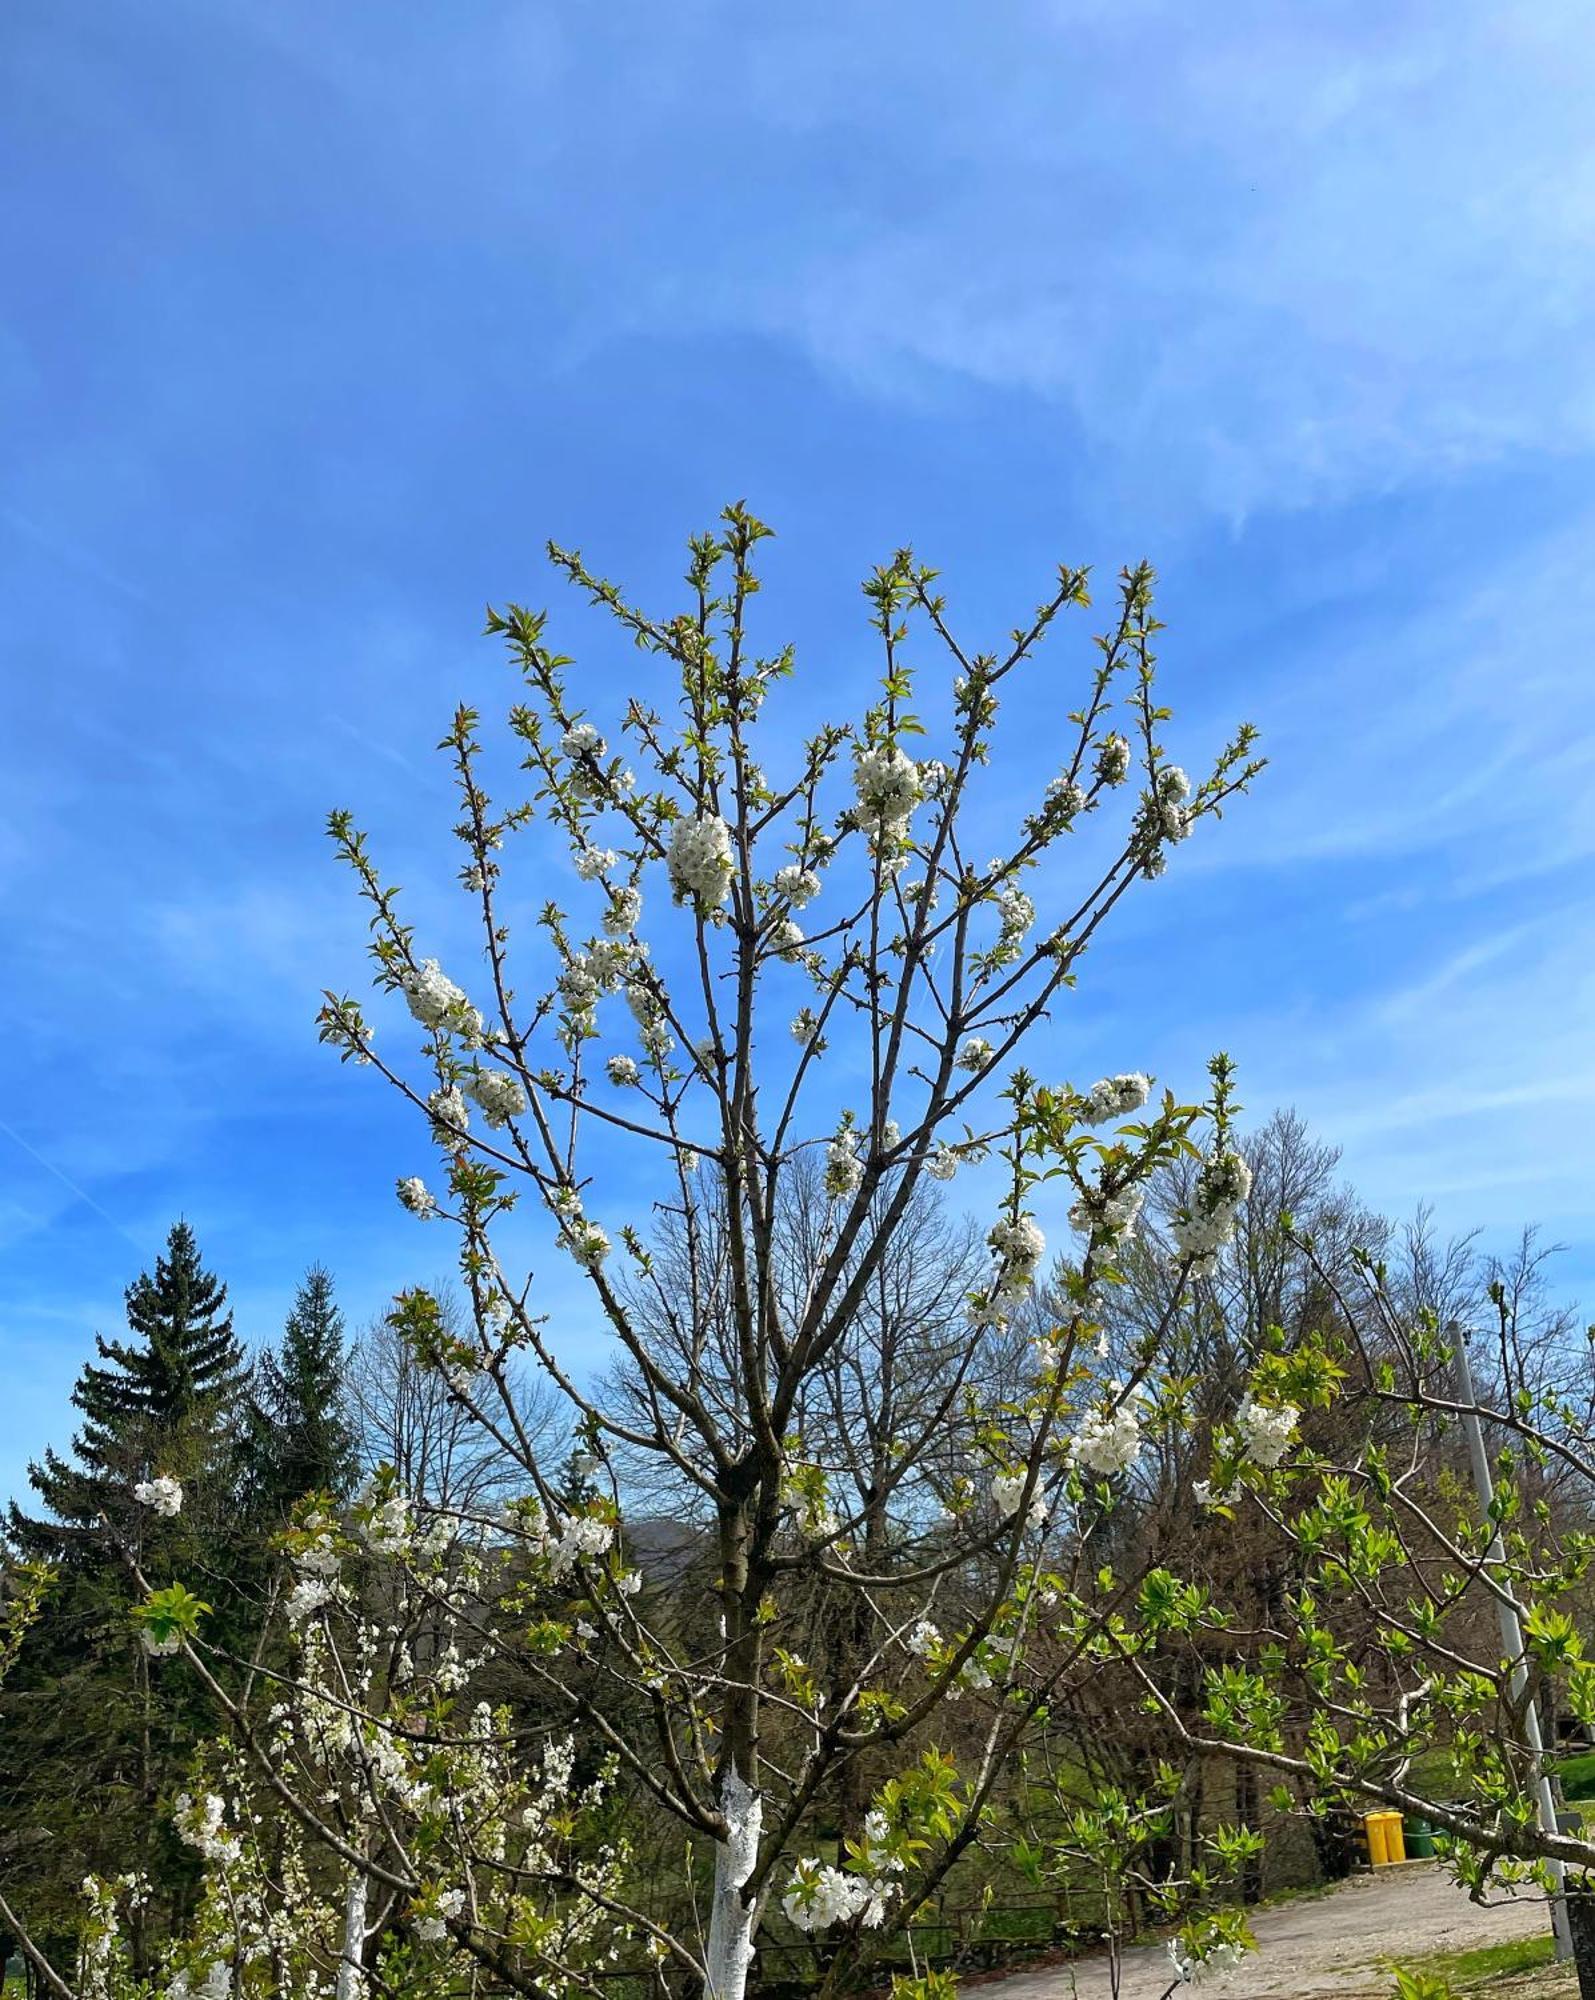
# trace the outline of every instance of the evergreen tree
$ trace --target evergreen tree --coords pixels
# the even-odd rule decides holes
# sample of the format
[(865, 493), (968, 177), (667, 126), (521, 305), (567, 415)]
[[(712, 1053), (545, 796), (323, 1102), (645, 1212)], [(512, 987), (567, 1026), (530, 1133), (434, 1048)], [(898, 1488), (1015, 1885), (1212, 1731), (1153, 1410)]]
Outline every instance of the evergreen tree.
[[(83, 1368), (72, 1398), (83, 1419), (67, 1456), (50, 1449), (28, 1472), (44, 1511), (33, 1515), (11, 1502), (6, 1537), (16, 1555), (55, 1565), (56, 1583), (0, 1697), (0, 1873), (10, 1897), (47, 1937), (69, 1938), (79, 1915), (82, 1876), (136, 1870), (149, 1876), (153, 1894), (137, 1913), (130, 1933), (136, 1960), (146, 1966), (162, 1931), (183, 1921), (196, 1879), (192, 1858), (172, 1837), (163, 1808), (184, 1783), (194, 1746), (218, 1721), (194, 1678), (151, 1660), (139, 1643), (130, 1613), (141, 1594), (129, 1568), (130, 1556), (152, 1586), (190, 1577), (215, 1608), (206, 1635), (236, 1647), (249, 1615), (232, 1584), (239, 1466), (234, 1420), (248, 1376), (222, 1284), (204, 1268), (192, 1229), (179, 1221), (161, 1257), (126, 1290), (127, 1339), (96, 1338), (97, 1359)], [(158, 1473), (175, 1477), (184, 1488), (181, 1511), (168, 1518), (134, 1498), (134, 1486)]]
[(181, 1220), (169, 1232), (166, 1252), (126, 1290), (126, 1320), (133, 1340), (95, 1339), (100, 1362), (85, 1365), (71, 1399), (84, 1418), (67, 1459), (47, 1448), (42, 1463), (30, 1464), (29, 1479), (49, 1513), (30, 1517), (13, 1501), (9, 1508), (10, 1538), (24, 1556), (67, 1562), (84, 1549), (104, 1550), (104, 1524), (134, 1530), (141, 1518), (130, 1492), (136, 1481), (163, 1470), (192, 1482), (225, 1456), (225, 1427), (248, 1377), (243, 1354), (235, 1336), (225, 1286), (203, 1267), (193, 1230)]
[(281, 1524), (295, 1502), (310, 1492), (328, 1491), (341, 1498), (353, 1488), (356, 1464), (356, 1441), (345, 1407), (346, 1344), (343, 1317), (335, 1302), (331, 1275), (317, 1264), (308, 1270), (298, 1289), (279, 1344), (260, 1357), (251, 1399), (249, 1455), (252, 1514), (267, 1533)]

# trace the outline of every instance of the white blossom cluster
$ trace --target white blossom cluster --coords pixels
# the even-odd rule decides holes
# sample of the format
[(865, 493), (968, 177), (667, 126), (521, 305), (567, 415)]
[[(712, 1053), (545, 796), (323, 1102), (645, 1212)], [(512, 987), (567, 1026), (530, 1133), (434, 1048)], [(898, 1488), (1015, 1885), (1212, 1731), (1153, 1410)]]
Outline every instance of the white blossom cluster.
[(772, 887), (776, 894), (796, 909), (802, 909), (821, 892), (821, 880), (818, 873), (795, 862), (779, 869), (773, 878)]
[(307, 1574), (332, 1575), (338, 1571), (342, 1560), (337, 1544), (333, 1522), (318, 1511), (306, 1517), (301, 1525), (306, 1538), (294, 1551), (291, 1559), (295, 1569)]
[(489, 1128), (501, 1128), (510, 1119), (522, 1115), (527, 1108), (527, 1099), (520, 1081), (505, 1071), (475, 1068), (464, 1084), (465, 1092), (483, 1113)]
[(1032, 899), (1016, 885), (1010, 885), (997, 896), (999, 935), (990, 957), (992, 964), (999, 966), (1013, 965), (1021, 958), (1024, 941), (1035, 922), (1036, 913)]
[(904, 1639), (905, 1648), (912, 1654), (921, 1659), (929, 1658), (941, 1645), (942, 1636), (938, 1627), (928, 1617), (921, 1617)]
[(857, 1871), (843, 1870), (808, 1857), (798, 1861), (781, 1906), (797, 1928), (810, 1932), (825, 1929), (838, 1923), (859, 1920), (865, 1928), (878, 1928), (886, 1918), (890, 1900), (900, 1885), (892, 1878), (902, 1870), (902, 1861), (883, 1852), (887, 1838), (886, 1821), (881, 1813), (873, 1810), (866, 1816)]
[(1237, 1411), (1235, 1421), (1246, 1454), (1260, 1465), (1272, 1469), (1280, 1464), (1293, 1439), (1300, 1414), (1299, 1408), (1287, 1402), (1274, 1405), (1259, 1404), (1249, 1393)]
[(641, 891), (632, 885), (611, 890), (607, 908), (602, 919), (602, 928), (611, 939), (627, 939), (635, 929), (643, 912)]
[(183, 1792), (174, 1801), (174, 1825), (181, 1839), (209, 1860), (225, 1862), (237, 1859), (243, 1850), (240, 1836), (225, 1825), (226, 1804), (221, 1797), (213, 1793), (203, 1794), (198, 1800)]
[(640, 1083), (640, 1071), (636, 1060), (628, 1054), (617, 1054), (608, 1058), (605, 1067), (610, 1082), (619, 1087), (630, 1087)]
[(398, 1802), (416, 1813), (425, 1813), (435, 1805), (437, 1795), (434, 1787), (415, 1772), (405, 1751), (385, 1727), (367, 1731), (365, 1745), (372, 1776), (380, 1787)]
[(794, 1040), (801, 1046), (806, 1047), (815, 1040), (819, 1029), (819, 1019), (812, 1009), (804, 1006), (790, 1023), (790, 1031)]
[(425, 1942), (441, 1942), (447, 1939), (449, 1922), (458, 1920), (463, 1913), (465, 1905), (465, 1892), (457, 1888), (438, 1893), (432, 1900), (430, 1911), (416, 1920), (415, 1931), (417, 1938)]
[(576, 850), (573, 860), (574, 870), (579, 879), (590, 882), (599, 879), (616, 867), (618, 858), (613, 850), (597, 848), (585, 844)]
[(1099, 1079), (1082, 1101), (1080, 1115), (1084, 1123), (1097, 1124), (1130, 1116), (1146, 1104), (1150, 1096), (1151, 1079), (1142, 1073), (1132, 1072)]
[(1032, 1285), (1046, 1248), (1045, 1236), (1032, 1215), (1023, 1212), (1014, 1218), (1004, 1217), (992, 1226), (986, 1240), (995, 1261), (991, 1291), (996, 1300), (1009, 1304), (1023, 1297)]
[(104, 2000), (116, 1951), (119, 1932), (117, 1893), (119, 1889), (133, 1886), (134, 1878), (127, 1875), (108, 1882), (91, 1873), (82, 1879), (81, 1892), (85, 1900), (85, 1922), (79, 1948), (81, 1987), (86, 2000)]
[(855, 1194), (863, 1179), (864, 1165), (857, 1151), (857, 1133), (853, 1127), (844, 1127), (827, 1145), (824, 1185), (826, 1193), (832, 1200), (847, 1198)]
[(828, 1540), (839, 1532), (842, 1522), (831, 1506), (827, 1480), (818, 1467), (808, 1466), (794, 1469), (782, 1482), (782, 1500), (797, 1514), (802, 1531), (813, 1538)]
[(800, 957), (805, 940), (801, 927), (789, 918), (781, 920), (773, 929), (770, 938), (771, 948), (788, 963), (796, 962)]
[(433, 1090), (427, 1101), (434, 1128), (434, 1135), (446, 1149), (455, 1150), (463, 1147), (469, 1128), (469, 1114), (465, 1099), (459, 1087), (453, 1084)]
[(150, 1624), (141, 1624), (139, 1631), (140, 1642), (146, 1654), (152, 1657), (167, 1657), (175, 1654), (179, 1649), (181, 1642), (181, 1631), (174, 1625), (164, 1637), (158, 1635)]
[(733, 870), (731, 836), (726, 821), (715, 815), (708, 814), (676, 820), (665, 864), (676, 903), (691, 903), (701, 914), (723, 906), (729, 894)]
[(956, 1058), (956, 1066), (963, 1071), (974, 1073), (984, 1068), (990, 1061), (993, 1053), (992, 1044), (984, 1037), (970, 1036), (962, 1043)]
[(886, 1901), (867, 1878), (812, 1859), (799, 1860), (783, 1902), (784, 1911), (797, 1928), (810, 1933), (861, 1917), (867, 1926), (879, 1926), (886, 1914)]
[(1126, 1471), (1136, 1462), (1141, 1449), (1140, 1412), (1138, 1397), (1124, 1394), (1109, 1410), (1094, 1410), (1087, 1413), (1071, 1445), (1071, 1453), (1076, 1462), (1102, 1477), (1110, 1477)]
[(603, 989), (589, 954), (576, 951), (567, 958), (556, 980), (556, 987), (571, 1034), (579, 1041), (596, 1033), (596, 1008)]
[(608, 744), (594, 724), (582, 721), (564, 731), (559, 746), (573, 764), (566, 781), (570, 795), (580, 800), (617, 802), (629, 796), (635, 789), (635, 776), (629, 769), (603, 770), (600, 762), (607, 754)]
[(413, 1532), (413, 1522), (408, 1503), (402, 1494), (394, 1493), (382, 1500), (371, 1502), (362, 1526), (362, 1533), (369, 1546), (377, 1553), (395, 1555), (405, 1551)]
[(959, 1163), (959, 1155), (950, 1145), (941, 1142), (925, 1160), (925, 1171), (932, 1180), (943, 1183), (949, 1182), (955, 1177)]
[(458, 1035), (470, 1046), (477, 1046), (483, 1038), (484, 1026), (481, 1015), (469, 1002), (463, 991), (443, 973), (437, 959), (426, 959), (420, 967), (401, 976), (400, 986), (414, 1019), (430, 1029), (445, 1029)]
[(1239, 1208), (1251, 1190), (1252, 1174), (1244, 1156), (1230, 1147), (1208, 1156), (1198, 1172), (1190, 1203), (1182, 1209), (1171, 1224), (1171, 1235), (1179, 1256), (1191, 1259), (1193, 1275), (1209, 1276), (1217, 1270), (1221, 1250), (1234, 1236)]
[(410, 1176), (397, 1180), (397, 1193), (399, 1201), (410, 1213), (423, 1220), (435, 1217), (439, 1211), (437, 1200), (420, 1177)]
[(556, 1582), (568, 1574), (578, 1560), (598, 1558), (613, 1546), (615, 1535), (613, 1523), (600, 1515), (574, 1514), (568, 1516), (556, 1536), (545, 1528), (538, 1539), (541, 1552), (548, 1561), (551, 1575)]
[(1143, 1190), (1132, 1186), (1111, 1191), (1100, 1186), (1083, 1192), (1069, 1210), (1069, 1222), (1079, 1233), (1111, 1243), (1124, 1241), (1134, 1233), (1144, 1199)]
[(481, 1376), (482, 1370), (475, 1359), (460, 1358), (445, 1365), (442, 1372), (449, 1387), (455, 1395), (463, 1400), (469, 1397)]
[(568, 1219), (563, 1228), (563, 1239), (572, 1256), (587, 1270), (595, 1272), (611, 1252), (611, 1241), (601, 1226), (583, 1217), (578, 1216)]
[(639, 1040), (644, 1051), (651, 1059), (661, 1062), (668, 1056), (674, 1045), (661, 999), (651, 982), (644, 978), (633, 978), (625, 984), (625, 997), (638, 1028)]
[(338, 1594), (334, 1585), (322, 1576), (311, 1575), (298, 1578), (284, 1601), (284, 1615), (290, 1627), (297, 1629), (305, 1624), (316, 1611), (337, 1600)]
[(1236, 1942), (1226, 1940), (1213, 1943), (1197, 1957), (1181, 1939), (1172, 1939), (1167, 1946), (1169, 1961), (1176, 1978), (1182, 1984), (1201, 1985), (1210, 1977), (1222, 1977), (1238, 1968), (1244, 1958), (1244, 1947)]
[(1190, 832), (1190, 813), (1186, 803), (1190, 794), (1189, 778), (1180, 766), (1168, 765), (1158, 771), (1154, 794), (1159, 824), (1164, 837), (1172, 841), (1184, 840)]
[(856, 751), (854, 777), (856, 803), (853, 820), (866, 834), (872, 854), (890, 860), (900, 859), (912, 813), (922, 795), (917, 766), (895, 743), (883, 743)]
[(1165, 766), (1157, 773), (1152, 789), (1143, 795), (1137, 819), (1138, 849), (1141, 873), (1152, 880), (1163, 874), (1166, 864), (1164, 845), (1184, 840), (1191, 830), (1192, 814), (1186, 803), (1190, 788), (1186, 773), (1179, 766)]
[[(1006, 1519), (1017, 1513), (1027, 1481), (1027, 1473), (1022, 1470), (1000, 1474), (993, 1478), (991, 1489), (993, 1500), (1002, 1516)], [(1026, 1518), (1028, 1526), (1033, 1528), (1044, 1524), (1047, 1514), (1047, 1504), (1044, 1495), (1038, 1490), (1033, 1497)]]
[(1114, 786), (1121, 784), (1128, 775), (1131, 759), (1131, 747), (1124, 735), (1114, 732), (1104, 738), (1099, 748), (1096, 761), (1096, 773), (1103, 784)]
[(583, 957), (602, 995), (618, 992), (648, 954), (648, 946), (635, 938), (594, 938)]
[(175, 1517), (181, 1512), (184, 1498), (182, 1486), (176, 1478), (166, 1474), (158, 1474), (150, 1479), (136, 1484), (133, 1490), (134, 1499), (164, 1519)]
[(609, 993), (618, 990), (628, 975), (633, 972), (640, 960), (646, 957), (648, 948), (644, 943), (620, 937), (607, 936), (591, 940), (586, 954), (589, 965), (602, 993)]
[(1067, 822), (1085, 810), (1088, 804), (1087, 794), (1077, 782), (1067, 776), (1060, 775), (1048, 784), (1044, 797), (1044, 807), (1048, 817)]

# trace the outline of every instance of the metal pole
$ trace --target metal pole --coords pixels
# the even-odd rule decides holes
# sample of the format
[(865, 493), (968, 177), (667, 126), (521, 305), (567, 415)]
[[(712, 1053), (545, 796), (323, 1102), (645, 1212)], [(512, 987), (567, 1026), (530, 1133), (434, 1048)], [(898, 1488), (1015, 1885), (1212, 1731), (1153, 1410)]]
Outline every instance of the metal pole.
[[(1495, 1601), (1512, 1696), (1524, 1716), (1524, 1734), (1534, 1770), (1534, 1791), (1542, 1830), (1553, 1835), (1558, 1832), (1554, 1792), (1546, 1769), (1537, 1706), (1527, 1696), (1528, 1672), (1522, 1628), (1515, 1602), (1505, 1584), (1499, 1581)], [(1457, 1400), (1463, 1410), (1462, 1421), (1468, 1445), (1473, 1477), (1484, 1521), (1492, 1521), (1493, 1482), (1478, 1411), (1464, 1332), (1453, 1323), (1446, 1329), (1453, 1345)], [(1567, 1961), (1574, 1957), (1571, 1929), (1566, 1903), (1564, 1863), (1552, 1858), (1548, 1863), (1558, 1888), (1551, 1901), (1557, 1959)], [(1485, 1558), (1498, 1577), (1506, 1556), (1498, 1526), (1494, 1526)]]

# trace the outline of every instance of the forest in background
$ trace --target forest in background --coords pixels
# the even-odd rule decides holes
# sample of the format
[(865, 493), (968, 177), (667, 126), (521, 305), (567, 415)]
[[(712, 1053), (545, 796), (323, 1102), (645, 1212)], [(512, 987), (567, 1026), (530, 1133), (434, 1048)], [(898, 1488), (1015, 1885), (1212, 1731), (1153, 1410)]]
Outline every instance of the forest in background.
[[(274, 1705), (273, 1672), (289, 1670), (286, 1635), (273, 1629), (281, 1543), (308, 1499), (342, 1504), (380, 1472), (454, 1522), (454, 1559), (524, 1487), (513, 1456), (495, 1451), (444, 1374), (420, 1365), (395, 1323), (381, 1319), (350, 1337), (327, 1269), (306, 1272), (279, 1340), (249, 1355), (190, 1226), (179, 1221), (152, 1269), (127, 1287), (125, 1332), (96, 1340), (72, 1398), (81, 1421), (69, 1445), (47, 1448), (31, 1468), (32, 1502), (11, 1504), (5, 1532), (6, 1587), (47, 1565), (51, 1587), (0, 1698), (0, 1889), (62, 1963), (79, 1953), (85, 1874), (147, 1883), (131, 1924), (135, 1967), (148, 1971), (193, 1921), (203, 1858), (174, 1826), (178, 1803), (198, 1785), (229, 1718), (194, 1680), (150, 1657), (133, 1614), (149, 1578), (180, 1574), (208, 1603), (207, 1633), (259, 1719)], [(1133, 1572), (1148, 1550), (1230, 1601), (1255, 1601), (1259, 1627), (1278, 1616), (1292, 1580), (1265, 1538), (1181, 1505), (1206, 1451), (1205, 1426), (1233, 1404), (1267, 1330), (1333, 1323), (1335, 1299), (1276, 1218), (1288, 1213), (1344, 1282), (1370, 1243), (1388, 1258), (1405, 1311), (1478, 1327), (1508, 1302), (1496, 1398), (1558, 1390), (1595, 1400), (1589, 1335), (1554, 1285), (1554, 1252), (1528, 1228), (1510, 1257), (1482, 1253), (1473, 1238), (1439, 1239), (1424, 1213), (1400, 1222), (1373, 1214), (1339, 1175), (1336, 1151), (1285, 1112), (1244, 1141), (1254, 1187), (1242, 1224), (1198, 1298), (1177, 1299), (1154, 1237), (1129, 1248), (1096, 1358), (1105, 1379), (1124, 1368), (1153, 1328), (1166, 1327), (1171, 1367), (1206, 1385), (1189, 1436), (1143, 1456), (1099, 1555)], [(1105, 1876), (1080, 1855), (1065, 1872), (1040, 1865), (1071, 1810), (1155, 1791), (1167, 1766), (1166, 1731), (1144, 1720), (1129, 1676), (1104, 1671), (1077, 1684), (1004, 1786), (998, 1833), (968, 1850), (917, 1923), (916, 1959), (981, 1965), (1036, 1948), (1082, 1949), (1168, 1920), (1174, 1909), (1156, 1885), (1199, 1876), (1203, 1835), (1236, 1824), (1263, 1837), (1221, 1894), (1242, 1900), (1344, 1875), (1363, 1854), (1357, 1815), (1320, 1809), (1306, 1786), (1288, 1803), (1271, 1799), (1246, 1763), (1192, 1754), (1173, 1772), (1167, 1812), (1148, 1821), (1134, 1865)], [(980, 1230), (949, 1194), (926, 1187), (862, 1307), (863, 1336), (905, 1408), (931, 1394), (985, 1260)], [(664, 1511), (641, 1466), (623, 1505), (626, 1541), (656, 1619), (679, 1631), (704, 1622), (714, 1580), (712, 1524), (702, 1515)], [(621, 1780), (608, 1808), (629, 1833), (629, 1894), (679, 1923), (706, 1885), (644, 1791)], [(1061, 1310), (1056, 1280), (1044, 1276), (1006, 1336), (983, 1351), (983, 1401), (1017, 1393), (1036, 1332)], [(836, 1792), (816, 1797), (793, 1851), (843, 1851), (883, 1773), (861, 1760)], [(850, 1671), (846, 1608), (819, 1591), (802, 1616), (804, 1669), (821, 1697)], [(854, 1396), (841, 1376), (832, 1385), (831, 1463), (863, 1495), (879, 1477)], [(530, 1405), (550, 1475), (573, 1506), (592, 1494), (590, 1459), (535, 1395)], [(824, 1968), (814, 1942), (790, 1925), (761, 1948), (761, 1985), (810, 1986)], [(518, 1699), (525, 1740), (545, 1748), (567, 1728), (561, 1702), (531, 1710), (487, 1664), (461, 1698)], [(914, 1746), (963, 1756), (979, 1743), (983, 1694), (975, 1688)], [(812, 1262), (816, 1187), (794, 1186), (783, 1222), (785, 1264), (794, 1278)], [(1405, 1437), (1392, 1425), (1386, 1446), (1420, 1452), (1432, 1482), (1466, 1479), (1459, 1439)], [(667, 1216), (651, 1334), (669, 1345), (673, 1281), (690, 1285), (686, 1256), (672, 1275)], [(1168, 1699), (1198, 1717), (1207, 1660), (1195, 1649), (1169, 1674)], [(133, 1489), (159, 1472), (182, 1480), (181, 1519), (152, 1518)], [(1163, 1226), (1189, 1197), (1189, 1168), (1162, 1173), (1148, 1207)], [(1584, 1510), (1574, 1481), (1548, 1470), (1542, 1494), (1564, 1528)], [(368, 1550), (360, 1591), (376, 1607), (396, 1596), (389, 1564)], [(417, 1921), (397, 1898), (371, 1941), (373, 1963)], [(896, 1529), (884, 1510), (871, 1522), (870, 1562), (890, 1563)], [(969, 1448), (952, 1421), (943, 1444), (949, 1467)], [(568, 1662), (576, 1693), (591, 1661)], [(424, 1608), (406, 1638), (426, 1644)], [(1313, 1444), (1334, 1448), (1323, 1417)]]

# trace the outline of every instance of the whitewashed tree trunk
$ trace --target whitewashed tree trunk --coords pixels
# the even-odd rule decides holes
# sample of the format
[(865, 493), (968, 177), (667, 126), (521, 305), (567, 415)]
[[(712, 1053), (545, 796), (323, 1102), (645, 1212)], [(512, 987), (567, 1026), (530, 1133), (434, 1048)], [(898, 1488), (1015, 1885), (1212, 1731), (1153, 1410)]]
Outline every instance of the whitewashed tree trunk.
[(344, 1900), (343, 1937), (335, 1989), (335, 2000), (360, 2000), (364, 1992), (363, 1958), (369, 1878), (362, 1867), (352, 1866)]
[(721, 1808), (730, 1831), (717, 1850), (708, 1944), (705, 1958), (706, 2000), (743, 2000), (752, 1959), (755, 1910), (744, 1903), (741, 1893), (757, 1862), (762, 1821), (762, 1801), (729, 1763), (721, 1787)]

